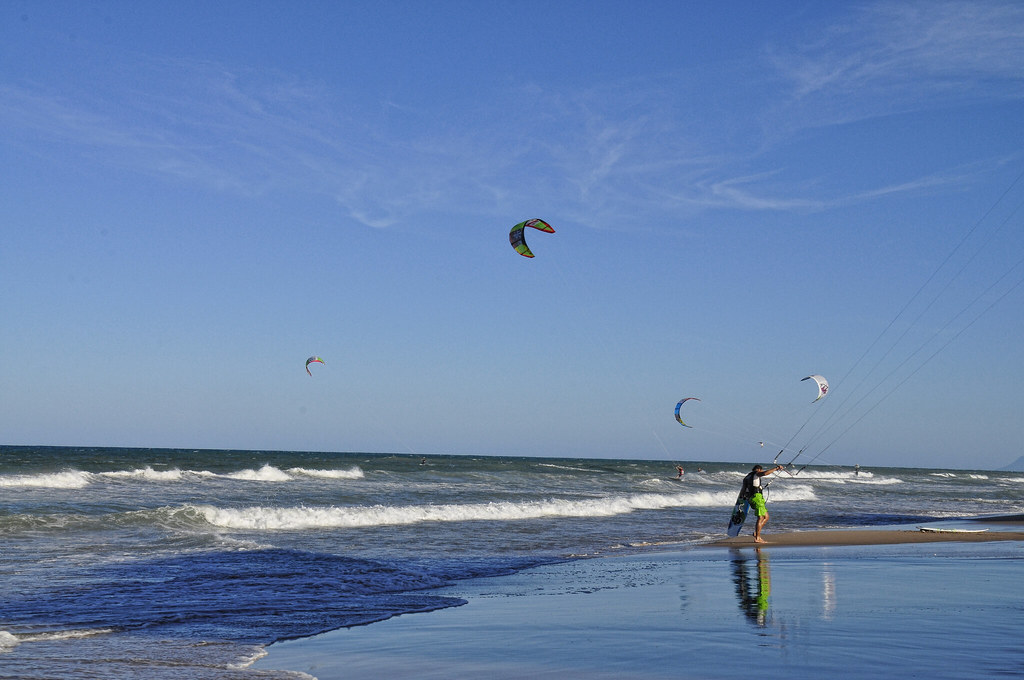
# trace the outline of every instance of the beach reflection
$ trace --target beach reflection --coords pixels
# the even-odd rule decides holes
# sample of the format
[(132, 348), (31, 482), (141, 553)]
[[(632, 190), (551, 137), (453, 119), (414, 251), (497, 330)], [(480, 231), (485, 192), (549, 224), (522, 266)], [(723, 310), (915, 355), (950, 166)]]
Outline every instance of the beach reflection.
[(732, 565), (734, 582), (740, 608), (751, 623), (763, 627), (770, 622), (770, 604), (771, 582), (769, 559), (768, 553), (757, 548), (755, 560), (751, 560), (745, 551), (733, 551)]
[(827, 621), (832, 621), (835, 612), (836, 602), (835, 577), (832, 568), (832, 564), (826, 562), (823, 566), (823, 571), (822, 575), (823, 581), (823, 618)]

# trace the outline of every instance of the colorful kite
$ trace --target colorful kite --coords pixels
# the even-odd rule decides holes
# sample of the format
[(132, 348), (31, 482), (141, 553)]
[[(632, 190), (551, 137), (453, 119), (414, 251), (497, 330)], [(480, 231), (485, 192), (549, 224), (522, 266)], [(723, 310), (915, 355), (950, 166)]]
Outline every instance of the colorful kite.
[(310, 356), (306, 361), (305, 367), (308, 374), (312, 377), (312, 374), (308, 368), (309, 364), (314, 362), (323, 364), (325, 363), (320, 357), (316, 356)]
[(554, 233), (555, 231), (549, 224), (540, 219), (531, 219), (517, 224), (510, 230), (509, 239), (511, 244), (517, 252), (526, 257), (533, 259), (534, 255), (526, 244), (525, 237), (525, 228), (530, 227), (548, 233)]
[(678, 422), (683, 426), (692, 428), (693, 427), (685, 423), (682, 419), (680, 414), (680, 410), (683, 404), (687, 401), (691, 400), (695, 400), (700, 401), (700, 398), (691, 397), (687, 397), (689, 398), (684, 398), (678, 402), (675, 408), (675, 417)]
[(800, 380), (803, 381), (812, 379), (818, 384), (818, 397), (813, 401), (817, 401), (824, 397), (828, 393), (829, 385), (826, 379), (822, 375), (813, 374)]

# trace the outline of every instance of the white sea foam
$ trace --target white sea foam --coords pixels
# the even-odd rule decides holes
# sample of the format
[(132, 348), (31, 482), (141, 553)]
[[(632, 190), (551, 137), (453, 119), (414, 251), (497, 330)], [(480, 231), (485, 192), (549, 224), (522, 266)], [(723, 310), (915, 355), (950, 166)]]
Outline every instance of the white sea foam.
[(876, 485), (896, 485), (905, 483), (903, 479), (892, 477), (877, 477), (875, 478), (856, 478), (845, 481), (853, 484)]
[[(896, 477), (889, 477), (877, 476), (870, 471), (826, 470), (804, 470), (790, 477), (794, 479), (801, 479), (842, 484), (851, 483), (869, 485), (893, 485), (905, 483), (903, 479)], [(780, 474), (779, 479), (788, 479), (784, 474)]]
[(279, 482), (291, 481), (293, 477), (287, 473), (269, 464), (267, 464), (257, 470), (249, 469), (225, 475), (224, 476), (231, 479), (250, 481), (256, 481)]
[[(407, 525), (428, 522), (513, 521), (559, 517), (605, 517), (626, 514), (638, 510), (654, 510), (675, 507), (716, 507), (731, 506), (736, 499), (733, 491), (669, 494), (637, 494), (596, 499), (572, 500), (554, 498), (536, 501), (397, 506), (309, 507), (292, 507), (278, 508), (258, 506), (243, 508), (220, 508), (210, 505), (194, 506), (195, 510), (212, 525), (224, 528), (254, 530), (301, 530), (319, 528), (355, 528), (394, 525)], [(813, 500), (817, 497), (809, 486), (799, 486), (772, 493), (773, 501), (792, 501)]]
[(23, 642), (48, 641), (56, 640), (75, 639), (111, 634), (117, 631), (112, 628), (103, 628), (99, 629), (83, 629), (56, 631), (44, 633), (38, 633), (25, 635), (21, 638)]
[[(255, 663), (269, 654), (268, 650), (262, 646), (257, 646), (248, 651), (244, 652), (237, 661), (231, 662), (226, 664), (227, 668), (232, 671), (244, 671), (248, 669)], [(314, 676), (301, 671), (289, 670), (274, 673), (273, 677), (286, 677), (295, 680), (319, 680)]]
[(0, 653), (8, 652), (18, 645), (20, 641), (16, 636), (6, 631), (0, 630)]
[[(872, 473), (865, 471), (858, 473), (853, 471), (831, 470), (816, 470), (808, 468), (800, 471), (791, 476), (801, 477), (806, 479), (825, 480), (842, 480), (851, 479), (859, 477), (872, 477)], [(779, 478), (787, 478), (786, 470), (775, 474)]]
[(813, 488), (809, 485), (795, 484), (790, 483), (785, 485), (771, 486), (769, 492), (769, 500), (775, 502), (781, 501), (785, 502), (804, 501), (818, 500)]
[(362, 479), (364, 475), (363, 471), (358, 467), (354, 467), (348, 470), (311, 469), (297, 467), (286, 470), (290, 474), (300, 476), (304, 476), (329, 479)]
[(52, 641), (83, 638), (114, 633), (116, 629), (110, 628), (102, 628), (100, 629), (74, 629), (20, 634), (16, 636), (6, 631), (0, 631), (0, 652), (8, 651), (19, 644), (29, 642)]
[(217, 477), (243, 481), (280, 482), (292, 481), (297, 477), (304, 477), (324, 479), (361, 479), (365, 475), (359, 467), (338, 470), (295, 467), (285, 471), (269, 464), (258, 469), (250, 469), (224, 474), (203, 470), (196, 471), (179, 469), (157, 470), (150, 466), (129, 470), (120, 470), (95, 473), (75, 470), (31, 475), (10, 475), (0, 476), (0, 487), (30, 487), (75, 489), (82, 488), (99, 479), (166, 483), (183, 481), (188, 478), (213, 478)]
[(248, 668), (258, 660), (267, 656), (269, 652), (262, 646), (257, 646), (252, 649), (251, 653), (234, 663), (228, 664), (228, 668), (232, 670), (243, 670)]
[(30, 487), (76, 489), (89, 485), (93, 477), (91, 473), (75, 470), (67, 470), (62, 472), (31, 475), (16, 475), (0, 476), (0, 487)]
[(587, 472), (593, 472), (593, 469), (587, 468), (569, 466), (545, 463), (538, 463), (537, 466), (540, 467), (545, 467), (558, 469), (565, 470)]
[(105, 472), (99, 474), (102, 476), (111, 478), (128, 479), (139, 479), (149, 481), (157, 481), (161, 482), (178, 481), (182, 479), (184, 473), (178, 469), (173, 469), (160, 471), (154, 470), (152, 467), (148, 466), (144, 468), (132, 470)]

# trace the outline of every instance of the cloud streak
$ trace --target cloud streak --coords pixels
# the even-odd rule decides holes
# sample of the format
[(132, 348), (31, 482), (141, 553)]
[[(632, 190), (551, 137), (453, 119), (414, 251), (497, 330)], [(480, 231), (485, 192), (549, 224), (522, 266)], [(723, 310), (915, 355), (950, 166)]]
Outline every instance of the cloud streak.
[(924, 2), (896, 3), (884, 2), (859, 7), (850, 14), (848, 22), (821, 27), (815, 36), (801, 36), (784, 45), (771, 46), (767, 53), (784, 79), (791, 83), (790, 109), (804, 109), (806, 120), (825, 114), (824, 123), (828, 124), (912, 110), (957, 105), (976, 99), (1020, 100), (1024, 95), (1024, 82), (1020, 75), (1024, 66), (1024, 8), (1018, 3), (984, 2)]
[[(99, 76), (63, 90), (0, 83), (0, 119), (7, 142), (80, 158), (246, 195), (282, 190), (330, 196), (351, 221), (373, 228), (387, 228), (441, 208), (469, 215), (504, 213), (523, 203), (554, 207), (584, 225), (610, 229), (627, 217), (640, 221), (725, 209), (748, 211), (809, 211), (937, 184), (929, 177), (885, 182), (852, 195), (825, 194), (812, 177), (792, 169), (783, 174), (773, 151), (811, 128), (982, 98), (1024, 98), (1024, 9), (1010, 3), (877, 3), (852, 11), (847, 22), (819, 27), (818, 40), (790, 40), (765, 49), (760, 65), (724, 65), (718, 74), (664, 73), (558, 92), (540, 84), (474, 93), (474, 101), (439, 103), (433, 110), (418, 110), (401, 101), (357, 102), (318, 82), (209, 62), (136, 57), (123, 60), (138, 85), (131, 93), (106, 87)], [(737, 101), (737, 92), (759, 91), (760, 101)], [(750, 88), (755, 79), (785, 86)], [(760, 129), (748, 120), (761, 117)]]

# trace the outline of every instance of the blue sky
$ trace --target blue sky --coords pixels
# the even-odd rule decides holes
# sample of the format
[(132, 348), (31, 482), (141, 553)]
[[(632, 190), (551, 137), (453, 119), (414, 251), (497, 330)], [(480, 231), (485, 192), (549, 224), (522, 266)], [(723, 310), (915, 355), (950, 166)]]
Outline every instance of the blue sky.
[[(808, 445), (800, 461), (901, 466), (1000, 468), (1024, 453), (1024, 285), (1024, 7), (1014, 2), (828, 3), (498, 2), (274, 3), (7, 2), (0, 7), (0, 287), (0, 439), (3, 443), (605, 457), (765, 462), (798, 431), (782, 461)], [(519, 257), (507, 243), (510, 226), (532, 216), (548, 220), (557, 233), (528, 232), (535, 259)], [(833, 393), (814, 405), (811, 372), (830, 378)], [(684, 395), (702, 398), (686, 405), (689, 430), (674, 422), (673, 407)], [(327, 361), (307, 377), (302, 364), (313, 353)]]

